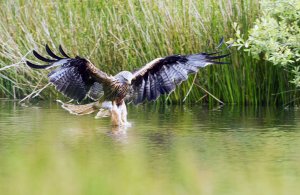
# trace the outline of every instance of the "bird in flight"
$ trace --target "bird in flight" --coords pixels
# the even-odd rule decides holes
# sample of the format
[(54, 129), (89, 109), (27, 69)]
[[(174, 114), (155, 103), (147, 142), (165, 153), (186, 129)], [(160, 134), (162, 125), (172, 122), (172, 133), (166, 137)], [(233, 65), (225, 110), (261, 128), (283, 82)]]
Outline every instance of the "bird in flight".
[[(66, 54), (60, 44), (59, 49), (60, 55), (54, 54), (47, 44), (45, 50), (51, 58), (44, 57), (33, 49), (33, 55), (38, 59), (48, 64), (44, 65), (38, 65), (26, 60), (27, 65), (34, 69), (54, 69), (48, 75), (49, 80), (59, 92), (70, 98), (79, 102), (87, 97), (93, 100), (92, 103), (80, 105), (63, 103), (62, 107), (69, 111), (70, 113), (79, 115), (88, 114), (98, 110), (99, 111), (97, 115), (101, 116), (110, 115), (112, 120), (112, 124), (116, 126), (123, 126), (129, 124), (127, 121), (127, 110), (125, 102), (129, 98), (135, 105), (147, 101), (156, 101), (160, 95), (169, 94), (175, 90), (176, 86), (187, 80), (189, 74), (196, 73), (198, 69), (213, 64), (228, 64), (225, 62), (221, 62), (218, 60), (229, 55), (218, 55), (218, 52), (210, 53), (202, 53), (187, 55), (172, 55), (161, 58), (156, 58), (139, 69), (134, 71), (122, 71), (113, 76), (104, 72), (93, 64), (88, 59), (77, 56), (73, 58)], [(102, 108), (106, 108), (105, 112)]]

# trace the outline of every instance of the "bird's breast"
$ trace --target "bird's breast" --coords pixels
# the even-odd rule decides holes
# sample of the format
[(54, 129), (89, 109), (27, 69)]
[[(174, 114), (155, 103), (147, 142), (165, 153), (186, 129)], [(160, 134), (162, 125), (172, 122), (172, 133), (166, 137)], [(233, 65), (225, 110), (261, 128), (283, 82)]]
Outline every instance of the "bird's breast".
[(112, 101), (117, 100), (123, 100), (128, 92), (129, 90), (129, 85), (124, 83), (122, 83), (115, 81), (117, 82), (114, 82), (110, 85), (109, 86), (105, 86), (104, 89), (105, 99), (108, 100)]

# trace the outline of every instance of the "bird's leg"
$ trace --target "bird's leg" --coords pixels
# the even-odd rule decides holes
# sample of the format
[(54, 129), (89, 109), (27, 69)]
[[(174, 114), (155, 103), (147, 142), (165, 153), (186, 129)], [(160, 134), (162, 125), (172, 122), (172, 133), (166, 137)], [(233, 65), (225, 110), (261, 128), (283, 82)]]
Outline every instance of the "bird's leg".
[(120, 110), (117, 105), (116, 102), (113, 101), (112, 104), (111, 115), (112, 125), (115, 126), (119, 126), (123, 125), (122, 123), (121, 114)]
[(130, 124), (127, 120), (127, 108), (125, 102), (124, 100), (120, 106), (121, 115), (121, 119), (124, 125), (126, 126), (130, 126)]

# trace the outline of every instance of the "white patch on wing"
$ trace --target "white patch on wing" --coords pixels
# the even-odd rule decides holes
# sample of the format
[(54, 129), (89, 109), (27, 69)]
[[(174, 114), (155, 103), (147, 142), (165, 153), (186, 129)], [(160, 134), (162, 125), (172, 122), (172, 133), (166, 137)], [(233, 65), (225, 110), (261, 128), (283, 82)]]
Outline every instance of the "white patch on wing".
[(60, 66), (64, 64), (68, 63), (69, 60), (72, 60), (70, 59), (63, 59), (61, 60), (60, 60), (56, 62), (54, 62), (51, 66), (46, 68), (47, 69), (49, 69), (55, 67)]
[(205, 67), (205, 66), (214, 64), (215, 63), (207, 62), (206, 62), (203, 67)]

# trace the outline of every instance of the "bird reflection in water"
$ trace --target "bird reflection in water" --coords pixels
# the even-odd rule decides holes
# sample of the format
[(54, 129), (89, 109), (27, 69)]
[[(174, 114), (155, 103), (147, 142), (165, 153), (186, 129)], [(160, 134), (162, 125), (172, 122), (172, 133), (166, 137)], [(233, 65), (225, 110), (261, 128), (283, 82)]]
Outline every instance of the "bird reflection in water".
[[(99, 119), (107, 117), (111, 117), (111, 120), (117, 120), (118, 116), (119, 108), (115, 108), (112, 103), (113, 102), (106, 101), (104, 102), (103, 102), (100, 109), (95, 117), (97, 119)], [(122, 126), (117, 125), (113, 125), (111, 126), (111, 130), (107, 132), (108, 135), (118, 140), (125, 140), (127, 137), (127, 130), (130, 126), (131, 128), (131, 123), (127, 122), (122, 125)], [(113, 122), (112, 124), (117, 124)]]
[(114, 140), (119, 141), (123, 143), (127, 143), (128, 136), (127, 133), (129, 127), (127, 126), (112, 126), (111, 130), (107, 132), (107, 135), (114, 139)]

